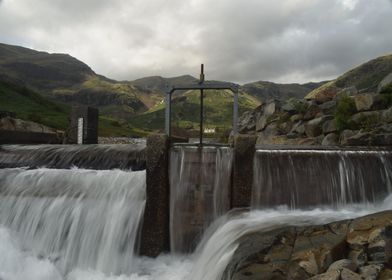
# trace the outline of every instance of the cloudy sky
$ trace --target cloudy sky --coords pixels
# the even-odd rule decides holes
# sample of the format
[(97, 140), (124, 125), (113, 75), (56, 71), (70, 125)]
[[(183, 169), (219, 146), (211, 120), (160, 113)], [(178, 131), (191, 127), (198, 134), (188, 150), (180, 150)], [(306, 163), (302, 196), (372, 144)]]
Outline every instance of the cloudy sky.
[(392, 53), (392, 0), (200, 0), (13, 0), (0, 0), (0, 42), (19, 45), (45, 51), (68, 53), (88, 64), (95, 71), (111, 78), (132, 80), (143, 76), (158, 75), (167, 77), (185, 74), (198, 75), (200, 63), (205, 63), (207, 78), (245, 83), (250, 81), (265, 80), (280, 82), (303, 82), (330, 79), (367, 60), (385, 54)]

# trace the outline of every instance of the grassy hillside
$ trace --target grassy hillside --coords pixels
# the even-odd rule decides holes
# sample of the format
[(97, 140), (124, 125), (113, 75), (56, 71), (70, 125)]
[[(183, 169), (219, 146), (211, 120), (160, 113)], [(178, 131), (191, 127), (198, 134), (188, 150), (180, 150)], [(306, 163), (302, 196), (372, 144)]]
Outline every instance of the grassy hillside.
[(334, 80), (316, 89), (309, 93), (306, 97), (307, 99), (311, 99), (315, 97), (319, 92), (324, 91), (333, 90), (337, 91), (344, 88), (355, 86), (358, 91), (364, 91), (373, 92), (377, 90), (377, 86), (385, 76), (392, 72), (392, 55), (387, 55), (369, 61), (345, 73), (341, 76)]
[[(232, 123), (233, 103), (233, 94), (229, 91), (222, 91), (211, 90), (205, 91), (204, 104), (205, 122), (205, 127), (217, 128), (223, 130), (231, 127)], [(188, 91), (182, 95), (174, 97), (172, 103), (172, 126), (181, 128), (191, 132), (199, 129), (199, 123), (200, 91)], [(134, 127), (143, 127), (150, 130), (164, 130), (165, 104), (161, 102), (146, 112), (131, 119), (130, 122)], [(252, 110), (260, 104), (256, 99), (246, 94), (239, 94), (239, 113), (241, 114), (248, 110)]]
[[(67, 127), (70, 110), (69, 106), (51, 101), (37, 93), (24, 87), (4, 82), (0, 82), (0, 111), (9, 111), (17, 113), (17, 118), (37, 122), (56, 129), (64, 131)], [(121, 123), (117, 120), (106, 116), (100, 116), (99, 125), (99, 136), (144, 136), (145, 132), (139, 129), (131, 127), (129, 124)]]
[(259, 100), (264, 102), (272, 98), (272, 99), (285, 100), (291, 98), (302, 98), (306, 96), (309, 92), (323, 84), (324, 82), (317, 83), (297, 84), (278, 84), (270, 82), (264, 81), (259, 81), (257, 82), (251, 83), (241, 86), (241, 90), (253, 96)]
[[(144, 111), (156, 104), (151, 102), (144, 102), (138, 98), (141, 91), (129, 82), (118, 82), (96, 74), (89, 66), (69, 55), (65, 54), (51, 54), (17, 46), (13, 46), (4, 44), (0, 44), (0, 80), (23, 85), (53, 100), (71, 104), (86, 105), (98, 107), (110, 117), (123, 120), (131, 116)], [(120, 105), (114, 109), (112, 105)]]

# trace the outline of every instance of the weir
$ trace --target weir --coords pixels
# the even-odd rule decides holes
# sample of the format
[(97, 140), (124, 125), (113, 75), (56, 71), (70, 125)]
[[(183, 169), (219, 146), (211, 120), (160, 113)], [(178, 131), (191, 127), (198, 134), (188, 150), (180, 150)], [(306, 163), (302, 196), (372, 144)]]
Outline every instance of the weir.
[(337, 207), (352, 203), (372, 203), (383, 200), (392, 190), (391, 182), (392, 176), (392, 152), (384, 150), (355, 149), (329, 150), (322, 150), (308, 149), (304, 150), (292, 149), (286, 149), (257, 150), (254, 159), (254, 174), (252, 198), (252, 208), (264, 208), (285, 205), (292, 209), (322, 206)]
[(256, 149), (254, 136), (235, 136), (233, 147), (170, 145), (168, 136), (162, 135), (152, 135), (147, 140), (147, 146), (115, 145), (96, 145), (78, 146), (66, 145), (20, 146), (0, 146), (0, 224), (16, 232), (26, 248), (53, 261), (63, 273), (76, 268), (91, 269), (113, 274), (132, 273), (139, 245), (137, 241), (140, 236), (140, 254), (154, 257), (163, 252), (192, 253), (206, 231), (210, 234), (212, 230), (207, 228), (231, 209), (250, 206), (254, 209), (266, 209), (284, 205), (291, 209), (305, 209), (317, 207), (342, 208), (357, 202), (363, 205), (376, 205), (391, 193), (392, 171), (392, 152), (387, 149), (296, 149), (292, 148)]
[(44, 259), (50, 259), (64, 275), (72, 269), (92, 269), (111, 274), (129, 273), (132, 269), (132, 265), (134, 258), (134, 250), (137, 239), (139, 224), (142, 220), (145, 201), (145, 171), (129, 172), (117, 170), (108, 170), (102, 171), (79, 169), (41, 169), (27, 170), (20, 168), (0, 169), (0, 225), (15, 232), (17, 238), (23, 241), (23, 247)]
[(227, 147), (217, 147), (175, 146), (170, 149), (170, 237), (171, 251), (178, 253), (187, 253), (192, 252), (198, 243), (204, 231), (214, 220), (227, 212), (230, 208), (231, 184), (232, 154), (231, 148)]

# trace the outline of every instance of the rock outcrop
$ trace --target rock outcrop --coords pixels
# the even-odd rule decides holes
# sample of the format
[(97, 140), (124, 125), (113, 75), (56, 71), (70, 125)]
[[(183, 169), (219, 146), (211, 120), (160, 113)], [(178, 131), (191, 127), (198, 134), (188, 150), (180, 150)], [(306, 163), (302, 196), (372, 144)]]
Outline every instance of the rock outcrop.
[(248, 111), (239, 119), (239, 133), (254, 134), (258, 137), (257, 144), (262, 145), (316, 145), (335, 146), (339, 145), (352, 146), (385, 146), (392, 145), (392, 85), (387, 83), (387, 76), (380, 87), (384, 89), (378, 93), (374, 92), (360, 92), (353, 86), (341, 89), (327, 83), (314, 92), (308, 99), (290, 99), (284, 102), (271, 99), (261, 105), (252, 112)]
[(310, 279), (314, 280), (349, 279), (391, 279), (392, 271), (390, 270), (392, 263), (392, 211), (386, 211), (351, 220), (341, 221), (319, 226), (295, 227), (288, 227), (268, 232), (254, 232), (243, 237), (231, 261), (225, 271), (223, 279), (244, 280), (284, 279), (299, 280)]

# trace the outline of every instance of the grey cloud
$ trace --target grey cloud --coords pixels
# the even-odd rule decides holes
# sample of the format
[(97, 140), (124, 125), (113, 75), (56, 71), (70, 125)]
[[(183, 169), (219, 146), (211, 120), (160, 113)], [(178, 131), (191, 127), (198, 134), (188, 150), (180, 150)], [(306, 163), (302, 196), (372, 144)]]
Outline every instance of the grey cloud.
[(287, 0), (277, 1), (259, 0), (237, 1), (233, 0), (221, 1), (196, 0), (192, 1), (170, 0), (145, 1), (141, 0), (127, 1), (115, 0), (111, 1), (95, 0), (76, 1), (51, 0), (33, 1), (24, 0), (0, 1), (0, 41), (55, 52), (67, 52), (89, 64), (96, 72), (118, 79), (133, 79), (148, 75), (158, 75), (169, 76), (187, 74), (197, 75), (200, 63), (205, 62), (207, 78), (245, 82), (259, 80), (286, 82), (330, 79), (364, 61), (392, 51), (392, 36), (389, 29), (392, 24), (391, 14), (392, 10), (391, 0), (368, 1), (364, 0)]

